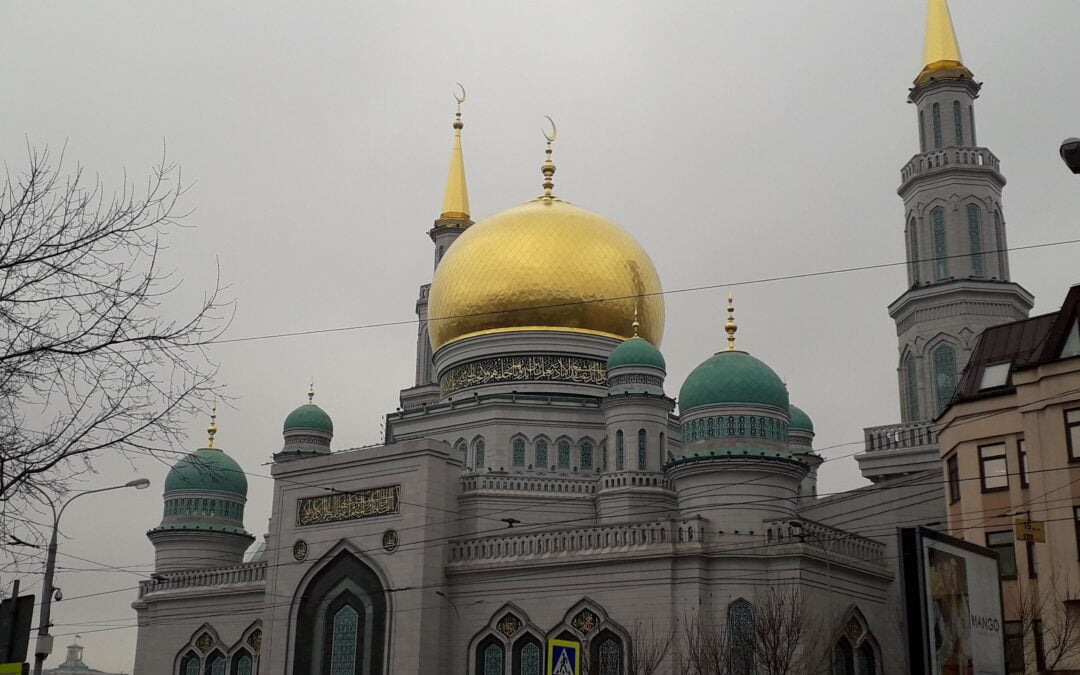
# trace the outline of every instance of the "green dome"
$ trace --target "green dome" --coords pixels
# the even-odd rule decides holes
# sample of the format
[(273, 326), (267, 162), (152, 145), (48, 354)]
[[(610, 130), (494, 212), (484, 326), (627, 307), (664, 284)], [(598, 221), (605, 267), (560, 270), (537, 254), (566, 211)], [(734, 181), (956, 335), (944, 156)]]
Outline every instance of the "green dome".
[(687, 378), (681, 388), (679, 398), (680, 412), (684, 414), (692, 409), (713, 405), (753, 404), (773, 406), (782, 410), (789, 410), (789, 397), (786, 386), (776, 373), (766, 364), (743, 351), (723, 351), (716, 354), (695, 368)]
[(317, 405), (309, 403), (301, 406), (292, 411), (284, 421), (284, 432), (305, 429), (311, 429), (333, 434), (333, 424), (329, 415)]
[(790, 421), (789, 430), (798, 430), (813, 433), (814, 429), (813, 424), (811, 419), (803, 410), (792, 404), (790, 407)]
[(640, 337), (635, 336), (625, 340), (612, 351), (607, 360), (607, 369), (625, 366), (649, 366), (666, 370), (666, 363), (660, 351), (648, 341)]
[(164, 489), (166, 493), (175, 490), (191, 490), (224, 492), (246, 497), (248, 485), (245, 474), (238, 463), (222, 451), (210, 448), (202, 448), (180, 460), (170, 471), (166, 478)]

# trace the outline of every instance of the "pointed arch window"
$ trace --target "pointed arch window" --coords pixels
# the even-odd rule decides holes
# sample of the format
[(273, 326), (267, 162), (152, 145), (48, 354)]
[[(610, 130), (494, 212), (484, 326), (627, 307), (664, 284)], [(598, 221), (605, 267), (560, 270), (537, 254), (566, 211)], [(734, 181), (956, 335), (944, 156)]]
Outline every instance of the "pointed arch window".
[(841, 637), (834, 646), (832, 657), (832, 675), (855, 675), (854, 660), (854, 651), (850, 643), (846, 637)]
[(474, 454), (475, 468), (480, 469), (485, 467), (486, 457), (485, 458), (486, 453), (485, 442), (482, 437), (476, 439), (474, 442)]
[(537, 470), (545, 470), (548, 466), (548, 442), (545, 438), (540, 438), (535, 441), (535, 463), (534, 465)]
[(962, 106), (958, 100), (954, 100), (953, 105), (953, 114), (955, 127), (956, 145), (960, 146), (963, 145), (963, 131)]
[(185, 655), (181, 663), (180, 671), (180, 675), (199, 675), (200, 663), (198, 655), (193, 652), (190, 652)]
[(931, 211), (931, 217), (933, 230), (935, 265), (935, 276), (938, 281), (949, 277), (949, 265), (945, 223), (945, 215), (944, 208), (939, 206), (935, 208)]
[(580, 451), (580, 466), (582, 471), (593, 470), (593, 445), (591, 441), (586, 440), (581, 442)]
[(1008, 274), (1006, 243), (1001, 215), (999, 211), (994, 211), (994, 221), (995, 247), (998, 253), (998, 276), (1003, 280), (1008, 279), (1009, 273)]
[(512, 675), (543, 675), (543, 651), (540, 640), (530, 634), (526, 634), (515, 642), (513, 646), (513, 656)]
[(526, 453), (525, 440), (521, 438), (515, 438), (512, 443), (512, 462), (514, 467), (524, 467), (525, 463)]
[(647, 434), (645, 429), (640, 429), (638, 433), (638, 471), (647, 471)]
[(610, 630), (605, 629), (589, 641), (592, 661), (595, 665), (595, 672), (599, 675), (624, 675), (625, 671), (622, 639)]
[(358, 613), (354, 608), (347, 604), (341, 607), (334, 615), (332, 625), (332, 638), (329, 675), (353, 675), (356, 669), (357, 651)]
[(971, 275), (977, 277), (982, 277), (984, 273), (982, 246), (981, 219), (981, 212), (979, 208), (976, 204), (968, 204), (966, 208), (967, 212), (969, 237), (971, 256)]
[(462, 460), (467, 466), (468, 463), (468, 446), (465, 440), (460, 440), (456, 445), (456, 449)]
[(932, 118), (934, 138), (934, 148), (940, 150), (943, 146), (943, 135), (941, 115), (940, 104), (935, 102), (932, 107)]
[(569, 470), (571, 466), (571, 450), (570, 441), (563, 439), (558, 442), (557, 451), (557, 465), (560, 470)]
[(956, 357), (954, 348), (947, 344), (942, 344), (934, 350), (933, 355), (937, 409), (935, 413), (940, 414), (951, 400), (955, 391), (957, 381), (956, 370)]
[(253, 675), (254, 671), (253, 668), (254, 664), (251, 655), (243, 649), (233, 656), (230, 675)]
[(666, 447), (665, 435), (662, 431), (659, 436), (658, 459), (658, 467), (662, 469), (666, 460), (664, 455)]
[(905, 381), (905, 389), (908, 419), (912, 421), (919, 420), (919, 408), (918, 385), (915, 360), (914, 356), (910, 354), (905, 359), (904, 365)]
[(476, 649), (476, 664), (475, 671), (476, 675), (505, 675), (505, 649), (501, 641), (494, 636), (489, 636), (480, 642)]
[(926, 152), (926, 142), (925, 119), (924, 111), (920, 110), (918, 115), (919, 119), (919, 130), (920, 152)]
[(752, 675), (754, 668), (754, 613), (753, 606), (744, 599), (738, 599), (731, 604), (728, 609), (728, 626), (730, 658), (729, 670), (734, 675)]
[(624, 456), (624, 436), (622, 430), (618, 430), (616, 434), (616, 470), (620, 471), (624, 470), (625, 459)]
[(911, 262), (911, 284), (916, 286), (919, 282), (919, 272), (918, 265), (920, 256), (919, 251), (919, 242), (916, 218), (912, 217), (909, 222), (909, 230), (910, 252), (909, 259)]
[(977, 146), (974, 114), (973, 111), (973, 106), (969, 106), (969, 116), (970, 126), (971, 146)]

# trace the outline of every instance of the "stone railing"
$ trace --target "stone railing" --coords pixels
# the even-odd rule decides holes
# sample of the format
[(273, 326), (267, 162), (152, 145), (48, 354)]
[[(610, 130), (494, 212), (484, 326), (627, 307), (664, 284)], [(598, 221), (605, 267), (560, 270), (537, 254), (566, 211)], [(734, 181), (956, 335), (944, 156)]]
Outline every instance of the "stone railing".
[(864, 428), (864, 448), (866, 452), (929, 448), (937, 445), (938, 440), (936, 431), (931, 420), (911, 423), (904, 423)]
[(767, 544), (797, 543), (813, 545), (819, 547), (828, 555), (844, 556), (866, 562), (880, 564), (884, 562), (885, 545), (872, 539), (813, 521), (799, 518), (791, 520), (770, 521), (765, 523)]
[(463, 493), (476, 492), (499, 491), (549, 494), (584, 495), (593, 495), (596, 491), (596, 480), (592, 478), (546, 477), (506, 474), (481, 474), (461, 477)]
[(956, 166), (965, 167), (985, 167), (997, 171), (1001, 168), (999, 160), (988, 148), (974, 147), (953, 147), (920, 154), (912, 158), (901, 170), (902, 182), (906, 183), (909, 179), (922, 174)]
[(516, 559), (547, 559), (571, 556), (629, 552), (656, 549), (700, 548), (706, 544), (707, 532), (703, 518), (689, 518), (580, 528), (551, 532), (541, 532), (464, 540), (449, 543), (449, 561), (451, 566), (481, 562), (506, 562)]
[(238, 584), (264, 582), (266, 578), (267, 562), (261, 561), (241, 565), (221, 568), (179, 571), (153, 575), (152, 579), (140, 582), (139, 591), (139, 599), (152, 592), (200, 588), (207, 588)]
[(600, 480), (600, 490), (628, 487), (654, 487), (669, 490), (673, 489), (672, 481), (662, 474), (631, 471), (605, 475)]

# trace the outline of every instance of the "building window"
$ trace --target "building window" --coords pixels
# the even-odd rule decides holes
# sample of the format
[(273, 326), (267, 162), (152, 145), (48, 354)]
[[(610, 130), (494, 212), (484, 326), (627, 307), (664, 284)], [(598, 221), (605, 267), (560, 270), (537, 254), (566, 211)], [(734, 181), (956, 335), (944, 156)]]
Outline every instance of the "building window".
[(949, 344), (943, 344), (936, 348), (933, 353), (935, 384), (937, 403), (937, 414), (941, 413), (947, 407), (953, 396), (956, 386), (956, 362), (955, 351)]
[(926, 152), (926, 144), (925, 121), (924, 111), (920, 110), (919, 113), (919, 130), (920, 152)]
[(1029, 578), (1037, 578), (1038, 574), (1038, 566), (1036, 552), (1035, 542), (1029, 541), (1025, 541), (1026, 546), (1027, 568)]
[(624, 469), (625, 460), (624, 455), (624, 438), (622, 430), (618, 430), (616, 434), (616, 470), (620, 471)]
[(1080, 559), (1080, 506), (1073, 506), (1074, 516), (1074, 524), (1076, 536), (1077, 544), (1078, 555), (1078, 559)]
[(486, 459), (485, 454), (485, 442), (483, 438), (477, 438), (474, 442), (474, 453), (475, 469), (484, 468)]
[(754, 668), (755, 637), (754, 632), (754, 613), (753, 606), (744, 599), (738, 599), (731, 604), (728, 609), (728, 627), (730, 658), (729, 672), (733, 675), (752, 675)]
[(638, 433), (638, 467), (639, 471), (647, 471), (647, 435), (645, 429), (640, 429)]
[(961, 497), (960, 492), (960, 481), (957, 455), (954, 453), (946, 459), (947, 477), (950, 503), (955, 503), (959, 501)]
[(982, 489), (984, 492), (997, 490), (1008, 489), (1008, 475), (1006, 451), (1004, 442), (995, 445), (982, 446), (978, 448)]
[(512, 443), (512, 462), (514, 467), (524, 467), (526, 454), (525, 440), (521, 438), (515, 438)]
[(998, 252), (998, 277), (1004, 280), (1008, 278), (1007, 251), (1006, 241), (1000, 212), (994, 211), (995, 246)]
[(856, 656), (856, 669), (857, 675), (876, 675), (878, 671), (876, 665), (877, 661), (875, 652), (873, 646), (868, 642), (864, 642), (858, 650)]
[(557, 448), (558, 458), (557, 456), (559, 470), (569, 470), (571, 465), (571, 449), (569, 441), (565, 440), (559, 440)]
[(476, 666), (475, 671), (476, 675), (505, 675), (505, 650), (501, 642), (493, 636), (489, 636), (479, 643), (476, 650)]
[(593, 469), (593, 446), (591, 442), (586, 440), (581, 443), (580, 450), (580, 464), (582, 471), (591, 470)]
[(981, 212), (978, 206), (974, 204), (968, 204), (966, 208), (968, 219), (969, 238), (971, 257), (971, 275), (977, 277), (982, 277), (984, 274), (981, 234)]
[(954, 101), (953, 106), (953, 113), (955, 126), (956, 144), (957, 146), (963, 145), (963, 132), (962, 109), (961, 105), (959, 101)]
[(351, 675), (355, 674), (357, 655), (357, 639), (359, 619), (358, 613), (352, 606), (345, 604), (337, 611), (333, 619), (333, 629), (329, 671), (331, 675)]
[(931, 216), (933, 231), (935, 266), (935, 279), (940, 280), (945, 279), (949, 277), (949, 269), (948, 250), (945, 225), (945, 213), (943, 207), (936, 207), (931, 212)]
[(541, 470), (548, 468), (548, 443), (546, 439), (540, 438), (535, 441), (535, 465), (536, 469)]
[(1070, 357), (1080, 356), (1080, 322), (1074, 321), (1071, 329), (1065, 343), (1062, 348), (1060, 355), (1060, 359), (1072, 358)]
[(977, 144), (976, 136), (975, 123), (973, 111), (973, 107), (969, 105), (969, 117), (970, 127), (971, 145), (976, 146)]
[(934, 138), (934, 148), (940, 150), (943, 146), (943, 134), (942, 127), (941, 112), (939, 103), (934, 103), (932, 107), (932, 118)]
[(209, 659), (205, 671), (206, 675), (226, 675), (226, 658), (219, 652), (215, 652)]
[(920, 256), (919, 253), (919, 245), (917, 223), (914, 217), (909, 221), (909, 230), (910, 252), (909, 256), (911, 273), (911, 284), (916, 286), (919, 282), (919, 268), (918, 264)]
[(1004, 386), (1008, 384), (1008, 380), (1011, 369), (1011, 361), (997, 363), (984, 366), (979, 386), (980, 391)]
[(543, 657), (541, 643), (529, 633), (515, 643), (513, 649), (513, 662), (512, 675), (543, 675)]
[(832, 666), (831, 671), (833, 675), (855, 675), (854, 662), (854, 651), (850, 643), (846, 637), (841, 637), (834, 646), (832, 657)]
[(1006, 621), (1004, 625), (1005, 631), (1005, 656), (1007, 673), (1014, 673), (1021, 674), (1025, 673), (1025, 662), (1023, 642), (1023, 621)]
[(1067, 445), (1070, 460), (1080, 460), (1080, 408), (1065, 411), (1065, 428)]
[(1025, 439), (1020, 438), (1017, 443), (1018, 447), (1019, 467), (1019, 475), (1021, 487), (1029, 487), (1028, 472), (1028, 458)]
[(658, 468), (662, 470), (665, 463), (665, 459), (664, 455), (666, 447), (665, 435), (662, 431), (659, 436), (658, 453)]
[(200, 665), (199, 658), (194, 652), (189, 652), (184, 658), (182, 662), (180, 671), (181, 675), (199, 675), (199, 669)]
[(917, 380), (915, 358), (910, 354), (906, 357), (904, 366), (905, 376), (906, 403), (907, 405), (908, 419), (912, 421), (919, 420), (918, 380)]
[(592, 671), (600, 675), (621, 675), (625, 674), (623, 647), (621, 639), (610, 630), (604, 629), (597, 636), (589, 640), (590, 656), (596, 668)]
[(231, 675), (253, 675), (253, 662), (252, 657), (244, 650), (243, 649), (232, 657), (232, 664)]
[(986, 533), (986, 546), (999, 554), (999, 569), (1001, 580), (1016, 579), (1017, 570), (1014, 540), (1014, 534), (1012, 530), (995, 532)]

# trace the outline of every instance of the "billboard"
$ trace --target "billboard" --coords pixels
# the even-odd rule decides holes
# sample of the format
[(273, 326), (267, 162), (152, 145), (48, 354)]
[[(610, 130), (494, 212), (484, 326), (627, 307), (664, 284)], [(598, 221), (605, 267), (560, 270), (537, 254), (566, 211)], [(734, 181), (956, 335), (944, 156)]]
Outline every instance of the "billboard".
[(900, 529), (901, 566), (910, 672), (925, 672), (931, 675), (996, 675), (1005, 672), (1004, 639), (1001, 591), (997, 555), (994, 551), (921, 527)]

